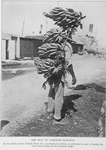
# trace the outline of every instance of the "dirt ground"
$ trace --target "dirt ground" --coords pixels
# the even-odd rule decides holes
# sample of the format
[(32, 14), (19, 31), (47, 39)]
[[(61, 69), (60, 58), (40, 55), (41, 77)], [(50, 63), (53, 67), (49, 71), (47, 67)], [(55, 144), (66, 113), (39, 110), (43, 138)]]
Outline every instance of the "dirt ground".
[[(18, 127), (13, 130), (12, 129), (13, 126), (11, 124), (11, 130), (12, 131), (8, 132), (9, 128), (9, 124), (8, 122), (6, 126), (6, 123), (2, 124), (2, 128), (3, 136), (58, 136), (79, 137), (97, 137), (98, 135), (98, 123), (100, 116), (100, 112), (102, 105), (105, 100), (106, 77), (106, 59), (97, 57), (92, 55), (86, 55), (82, 56), (78, 55), (74, 55), (76, 56), (73, 56), (73, 64), (76, 75), (77, 80), (77, 84), (70, 89), (65, 88), (64, 104), (63, 107), (62, 114), (63, 120), (65, 117), (67, 124), (65, 125), (61, 125), (53, 124), (53, 119), (51, 120), (47, 120), (47, 100), (45, 96), (46, 93), (42, 92), (42, 90), (38, 92), (39, 96), (38, 95), (37, 97), (37, 93), (32, 92), (36, 95), (36, 101), (40, 105), (34, 108), (33, 107), (33, 102), (31, 105), (29, 100), (26, 101), (30, 107), (31, 111), (27, 110), (26, 111), (28, 115), (26, 118), (29, 117), (30, 119), (24, 123), (23, 124), (18, 122)], [(42, 86), (37, 84), (41, 84), (41, 78), (38, 77), (36, 83), (37, 83), (36, 88), (36, 92), (37, 92), (37, 88), (40, 88)], [(103, 136), (105, 136), (105, 121), (103, 121)], [(33, 109), (37, 109), (39, 106), (39, 115), (37, 115), (36, 111)], [(41, 105), (40, 100), (43, 96), (44, 97), (44, 99), (42, 103), (44, 105)], [(34, 97), (35, 98), (30, 92), (29, 95), (30, 99)], [(25, 92), (23, 90), (21, 96), (24, 95), (25, 97)], [(5, 76), (5, 81), (3, 81), (7, 84), (3, 87), (5, 87), (8, 83), (5, 82), (6, 80), (7, 81)], [(30, 91), (33, 90), (30, 84)], [(36, 70), (31, 73), (35, 74)], [(11, 78), (9, 78), (10, 81), (14, 80)], [(16, 77), (18, 81), (18, 73)], [(28, 84), (34, 80), (30, 80)], [(67, 79), (71, 81), (70, 77)], [(31, 116), (32, 111), (34, 115)], [(16, 115), (13, 119), (18, 117)], [(29, 75), (30, 77), (30, 73), (26, 75), (28, 76)], [(4, 121), (7, 118), (3, 118)], [(27, 99), (27, 94), (25, 98)], [(21, 120), (23, 119), (21, 115)], [(14, 85), (15, 79), (13, 83)], [(40, 96), (41, 94), (42, 96), (41, 98)], [(24, 102), (22, 102), (23, 106)], [(21, 103), (20, 106), (21, 108)], [(9, 116), (8, 119), (9, 121)]]

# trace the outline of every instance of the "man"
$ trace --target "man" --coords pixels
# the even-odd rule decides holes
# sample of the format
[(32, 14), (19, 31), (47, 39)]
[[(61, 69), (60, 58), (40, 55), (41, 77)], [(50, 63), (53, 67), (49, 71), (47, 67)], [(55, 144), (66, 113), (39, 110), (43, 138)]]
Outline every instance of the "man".
[[(50, 87), (48, 97), (48, 109), (49, 117), (48, 115), (47, 119), (51, 119), (54, 118), (54, 123), (57, 124), (63, 124), (63, 125), (67, 123), (61, 118), (61, 113), (63, 105), (64, 88), (65, 80), (65, 76), (63, 76), (60, 81), (59, 79), (54, 85), (50, 85)], [(72, 53), (73, 53), (71, 45), (67, 42), (67, 44), (66, 42), (64, 47), (65, 53), (65, 60), (68, 61), (68, 66), (67, 64), (68, 70), (70, 73), (72, 77), (72, 84), (74, 85), (76, 83), (76, 79), (75, 74), (73, 69), (72, 60), (71, 62)], [(60, 70), (62, 69), (62, 65), (61, 64), (56, 67), (55, 68), (53, 72), (54, 75), (57, 75)]]
[(73, 86), (76, 82), (76, 79), (75, 74), (73, 68), (72, 62), (72, 58), (73, 50), (71, 45), (67, 42), (65, 44), (64, 50), (65, 48), (65, 59), (68, 63), (67, 68), (68, 66), (68, 71), (69, 71), (72, 77), (72, 84)]

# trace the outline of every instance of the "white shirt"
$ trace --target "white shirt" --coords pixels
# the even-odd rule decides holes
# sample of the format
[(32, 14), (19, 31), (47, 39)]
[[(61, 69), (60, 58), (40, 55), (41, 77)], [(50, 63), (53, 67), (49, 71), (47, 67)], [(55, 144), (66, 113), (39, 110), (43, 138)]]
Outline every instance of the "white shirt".
[(65, 47), (63, 43), (63, 45), (65, 52), (65, 60), (69, 62), (68, 66), (69, 65), (72, 64), (72, 56), (73, 50), (71, 44), (70, 45), (67, 41), (65, 44)]
[[(69, 62), (70, 63), (66, 66), (68, 66), (72, 64), (72, 56), (73, 50), (71, 44), (68, 43), (68, 41), (65, 45), (65, 47), (63, 43), (62, 45), (64, 48), (65, 52), (65, 60)], [(71, 76), (67, 74), (65, 74), (65, 79), (63, 76), (61, 81), (63, 82), (67, 82), (67, 84), (71, 85), (72, 81), (71, 80)], [(70, 77), (70, 78), (69, 79), (69, 77)]]

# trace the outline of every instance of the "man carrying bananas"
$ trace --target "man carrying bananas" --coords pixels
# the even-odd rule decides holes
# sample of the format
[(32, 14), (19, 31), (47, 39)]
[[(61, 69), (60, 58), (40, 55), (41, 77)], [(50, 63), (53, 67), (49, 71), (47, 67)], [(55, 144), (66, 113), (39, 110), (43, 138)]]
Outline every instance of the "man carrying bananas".
[[(49, 117), (48, 115), (47, 119), (51, 119), (54, 118), (54, 121), (52, 121), (56, 124), (60, 124), (64, 125), (68, 123), (66, 122), (64, 118), (63, 120), (61, 116), (63, 104), (64, 88), (65, 83), (67, 84), (65, 80), (65, 76), (63, 75), (59, 77), (55, 84), (51, 84), (50, 87), (48, 97), (48, 109)], [(73, 86), (76, 82), (76, 79), (75, 74), (73, 69), (72, 60), (71, 62), (72, 52), (73, 52), (72, 49), (71, 45), (67, 42), (64, 47), (65, 53), (65, 59), (68, 63), (67, 65), (68, 73), (69, 71), (72, 77), (72, 84)], [(53, 72), (53, 73), (55, 77), (57, 76), (58, 78), (59, 71), (63, 69), (62, 66), (63, 68), (62, 64), (58, 64), (60, 65), (56, 66)]]

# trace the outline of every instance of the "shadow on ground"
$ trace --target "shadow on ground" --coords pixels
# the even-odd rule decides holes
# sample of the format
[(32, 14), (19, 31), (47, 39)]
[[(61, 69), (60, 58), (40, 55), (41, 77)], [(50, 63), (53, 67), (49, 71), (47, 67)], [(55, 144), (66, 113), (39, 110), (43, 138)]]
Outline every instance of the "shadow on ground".
[(75, 90), (85, 90), (89, 88), (93, 88), (98, 92), (106, 93), (105, 92), (105, 88), (95, 83), (90, 83), (92, 84), (82, 84), (78, 85), (72, 89)]
[(72, 94), (74, 95), (65, 96), (64, 98), (64, 102), (62, 112), (62, 118), (64, 118), (66, 114), (69, 115), (70, 115), (70, 111), (72, 111), (76, 112), (77, 111), (74, 101), (83, 96), (79, 95), (80, 94)]

